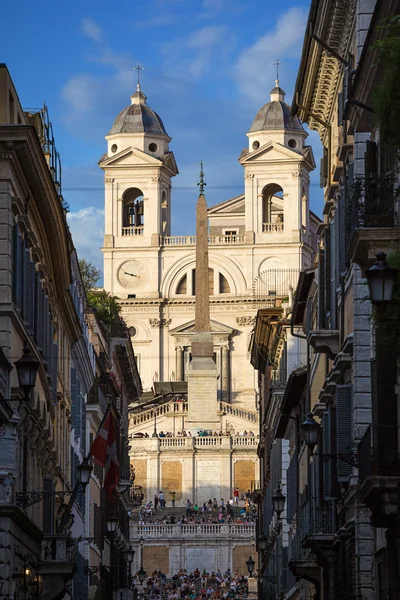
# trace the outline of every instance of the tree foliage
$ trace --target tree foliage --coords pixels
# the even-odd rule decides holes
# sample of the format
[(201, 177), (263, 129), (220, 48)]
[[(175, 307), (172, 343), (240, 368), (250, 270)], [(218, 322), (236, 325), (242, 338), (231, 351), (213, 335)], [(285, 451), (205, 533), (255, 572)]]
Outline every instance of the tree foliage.
[(85, 259), (79, 259), (79, 265), (84, 286), (86, 293), (89, 293), (96, 285), (101, 276), (101, 270), (96, 268), (95, 266), (90, 263)]
[(397, 150), (400, 149), (400, 120), (399, 120), (400, 108), (400, 15), (397, 15), (381, 25), (384, 35), (376, 44), (377, 52), (383, 66), (382, 73), (382, 79), (375, 92), (374, 97), (374, 107), (377, 117), (382, 137), (393, 145)]
[(79, 262), (82, 278), (89, 306), (94, 310), (105, 332), (108, 337), (117, 337), (123, 335), (124, 325), (121, 315), (121, 309), (115, 297), (103, 290), (96, 290), (94, 289), (101, 275), (101, 271), (92, 264), (84, 259), (80, 259)]

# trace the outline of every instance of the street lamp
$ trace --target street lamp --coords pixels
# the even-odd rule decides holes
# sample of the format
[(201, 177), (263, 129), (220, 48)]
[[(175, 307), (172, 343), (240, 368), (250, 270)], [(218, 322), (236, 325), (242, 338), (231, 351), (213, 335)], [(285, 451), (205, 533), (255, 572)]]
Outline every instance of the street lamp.
[(14, 364), (17, 371), (19, 386), (24, 392), (26, 402), (29, 398), (30, 393), (35, 386), (36, 378), (40, 363), (40, 361), (31, 355), (31, 350), (26, 341), (24, 342), (23, 354), (21, 358), (17, 360)]
[(143, 569), (143, 565), (141, 565), (140, 569), (137, 574), (139, 580), (142, 585), (144, 581), (144, 578), (145, 580), (147, 574), (145, 570)]
[(301, 426), (302, 431), (304, 440), (307, 446), (312, 449), (317, 445), (319, 437), (320, 431), (320, 425), (315, 419), (313, 414), (309, 413), (306, 419)]
[(151, 592), (153, 585), (153, 581), (150, 579), (148, 579), (147, 584), (146, 583), (148, 591)]
[(111, 514), (106, 517), (106, 528), (108, 533), (112, 535), (116, 533), (118, 523), (117, 518), (115, 515)]
[(278, 488), (275, 491), (275, 492), (272, 496), (273, 511), (277, 514), (278, 519), (280, 519), (280, 516), (284, 509), (285, 502), (286, 498), (283, 494), (281, 490), (280, 484), (279, 482)]
[(260, 553), (265, 552), (268, 546), (268, 538), (264, 535), (257, 538), (257, 548)]
[(125, 559), (129, 564), (130, 566), (133, 561), (135, 553), (135, 550), (133, 550), (132, 545), (129, 545), (128, 549), (125, 550), (124, 555)]
[(397, 278), (398, 270), (389, 266), (386, 260), (386, 254), (381, 251), (376, 256), (377, 260), (375, 264), (365, 272), (369, 288), (371, 302), (378, 307), (391, 303), (394, 286)]
[(85, 457), (83, 461), (80, 465), (77, 466), (78, 476), (78, 480), (80, 484), (83, 491), (84, 491), (89, 483), (91, 474), (93, 468), (89, 463), (88, 457)]
[(247, 569), (249, 574), (249, 577), (251, 577), (254, 569), (255, 563), (251, 556), (250, 556), (246, 562)]

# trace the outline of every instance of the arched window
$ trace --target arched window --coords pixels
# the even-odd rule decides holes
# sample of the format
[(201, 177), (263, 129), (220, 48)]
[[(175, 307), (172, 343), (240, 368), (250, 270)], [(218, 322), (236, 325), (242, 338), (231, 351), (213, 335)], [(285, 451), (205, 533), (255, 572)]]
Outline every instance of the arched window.
[(138, 188), (129, 188), (123, 193), (123, 227), (141, 227), (144, 223), (144, 211), (143, 192)]
[[(210, 268), (209, 269), (209, 295), (214, 295), (214, 269)], [(192, 294), (195, 295), (196, 291), (196, 271), (194, 268), (192, 271)]]
[(165, 191), (163, 191), (162, 194), (161, 204), (162, 216), (162, 233), (165, 234), (167, 229), (168, 213), (168, 204), (167, 197)]
[(185, 274), (181, 279), (178, 284), (176, 290), (176, 294), (187, 294), (187, 275)]
[(231, 292), (229, 284), (227, 280), (223, 274), (221, 273), (219, 273), (219, 293), (223, 294), (225, 293), (229, 293)]
[(284, 216), (283, 197), (283, 189), (278, 184), (272, 183), (264, 187), (262, 194), (262, 216), (263, 230), (264, 232), (273, 231), (283, 231)]
[(302, 191), (301, 208), (301, 215), (302, 223), (301, 221), (302, 229), (304, 230), (308, 229), (307, 228), (308, 205), (306, 191), (305, 193), (304, 187)]

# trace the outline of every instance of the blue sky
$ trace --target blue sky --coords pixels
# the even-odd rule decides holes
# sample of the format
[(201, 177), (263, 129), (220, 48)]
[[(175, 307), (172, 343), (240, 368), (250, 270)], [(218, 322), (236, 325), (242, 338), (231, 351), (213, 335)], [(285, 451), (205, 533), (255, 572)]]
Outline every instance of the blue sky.
[[(133, 68), (139, 61), (144, 67), (141, 79), (148, 103), (161, 117), (172, 140), (170, 147), (174, 152), (180, 173), (173, 181), (173, 234), (189, 234), (194, 232), (194, 216), (200, 158), (205, 161), (208, 205), (212, 205), (243, 192), (243, 170), (236, 159), (247, 142), (246, 134), (258, 109), (267, 101), (275, 79), (274, 60), (280, 59), (280, 84), (287, 93), (286, 101), (291, 102), (310, 1), (288, 0), (148, 0), (141, 2), (77, 0), (53, 2), (43, 0), (38, 8), (24, 0), (16, 6), (9, 2), (3, 7), (0, 61), (7, 64), (24, 108), (36, 108), (47, 103), (63, 168), (63, 193), (71, 208), (69, 220), (79, 255), (101, 266), (102, 258), (100, 250), (103, 232), (103, 174), (96, 164), (106, 148), (104, 137), (117, 114), (128, 104), (137, 81)], [(322, 204), (322, 194), (318, 184), (318, 176), (314, 171), (311, 190), (311, 208), (320, 216)], [(318, 163), (321, 150), (318, 136), (313, 131), (309, 139)]]

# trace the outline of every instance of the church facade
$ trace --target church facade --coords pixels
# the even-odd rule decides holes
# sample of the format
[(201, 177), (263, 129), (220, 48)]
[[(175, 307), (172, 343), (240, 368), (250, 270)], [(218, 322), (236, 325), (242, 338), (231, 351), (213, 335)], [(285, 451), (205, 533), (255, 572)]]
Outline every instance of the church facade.
[[(317, 219), (309, 210), (309, 173), (315, 166), (311, 148), (305, 145), (307, 135), (297, 117), (293, 117), (277, 80), (269, 101), (258, 112), (248, 133), (248, 144), (239, 157), (244, 171), (244, 193), (208, 209), (209, 225), (209, 277), (211, 325), (218, 376), (218, 400), (244, 408), (255, 409), (254, 373), (248, 358), (249, 337), (258, 308), (287, 302), (291, 287), (295, 288), (299, 271), (311, 264), (316, 242)], [(123, 317), (130, 329), (144, 390), (150, 390), (155, 381), (185, 381), (189, 367), (191, 340), (194, 330), (195, 274), (195, 236), (171, 235), (171, 198), (172, 178), (178, 174), (177, 164), (169, 145), (171, 141), (161, 119), (148, 105), (139, 85), (131, 99), (131, 104), (118, 115), (106, 139), (108, 148), (99, 163), (105, 175), (104, 287), (120, 299)]]

